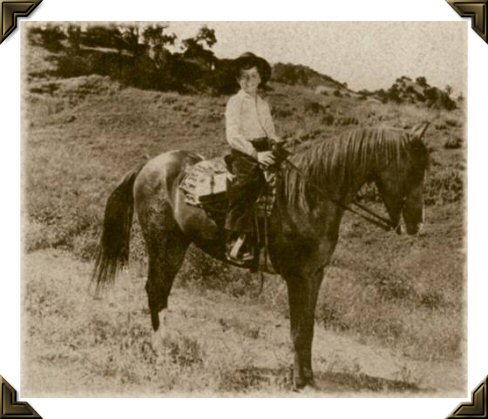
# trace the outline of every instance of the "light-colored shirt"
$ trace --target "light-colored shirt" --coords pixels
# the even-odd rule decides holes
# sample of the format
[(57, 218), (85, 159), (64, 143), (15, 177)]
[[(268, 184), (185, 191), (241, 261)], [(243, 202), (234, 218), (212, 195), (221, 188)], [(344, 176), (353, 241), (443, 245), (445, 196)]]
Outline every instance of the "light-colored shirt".
[(269, 106), (267, 102), (257, 95), (253, 97), (241, 89), (238, 93), (229, 98), (226, 107), (225, 115), (226, 127), (226, 138), (231, 147), (257, 159), (257, 153), (250, 140), (267, 137), (276, 141), (281, 141), (276, 134)]

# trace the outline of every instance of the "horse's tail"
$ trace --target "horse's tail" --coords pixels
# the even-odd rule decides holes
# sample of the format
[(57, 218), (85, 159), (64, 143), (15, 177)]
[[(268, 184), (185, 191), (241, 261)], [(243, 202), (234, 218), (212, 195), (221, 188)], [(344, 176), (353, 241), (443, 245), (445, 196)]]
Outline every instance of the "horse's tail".
[(127, 173), (122, 180), (109, 197), (106, 204), (103, 225), (103, 229), (95, 265), (92, 277), (92, 280), (96, 280), (98, 290), (100, 286), (109, 283), (113, 283), (118, 269), (128, 262), (129, 250), (130, 234), (134, 208), (133, 188), (135, 180), (143, 165)]

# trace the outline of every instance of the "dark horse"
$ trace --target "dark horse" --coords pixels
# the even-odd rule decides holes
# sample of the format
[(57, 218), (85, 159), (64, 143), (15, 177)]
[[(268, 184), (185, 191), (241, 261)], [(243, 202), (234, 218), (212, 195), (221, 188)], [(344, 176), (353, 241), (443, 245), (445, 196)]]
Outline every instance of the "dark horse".
[[(300, 171), (284, 166), (282, 170), (282, 179), (270, 224), (269, 256), (275, 270), (287, 283), (292, 338), (294, 349), (294, 385), (299, 388), (313, 383), (311, 356), (316, 301), (326, 266), (330, 260), (336, 245), (344, 207), (352, 202), (361, 186), (367, 182), (374, 182), (383, 200), (392, 225), (399, 231), (402, 216), (408, 234), (418, 234), (423, 222), (423, 181), (428, 162), (428, 153), (422, 138), (428, 123), (411, 132), (398, 129), (377, 128), (360, 128), (326, 140), (315, 141), (300, 147), (290, 160)], [(156, 337), (164, 327), (164, 317), (173, 281), (184, 259), (188, 247), (191, 242), (213, 257), (225, 261), (224, 231), (202, 209), (187, 205), (178, 186), (187, 166), (200, 161), (202, 157), (187, 151), (170, 151), (160, 155), (128, 173), (107, 200), (101, 243), (94, 275), (98, 285), (114, 280), (117, 268), (128, 259), (130, 232), (134, 206), (135, 206), (149, 256), (148, 277), (146, 287), (153, 329)]]

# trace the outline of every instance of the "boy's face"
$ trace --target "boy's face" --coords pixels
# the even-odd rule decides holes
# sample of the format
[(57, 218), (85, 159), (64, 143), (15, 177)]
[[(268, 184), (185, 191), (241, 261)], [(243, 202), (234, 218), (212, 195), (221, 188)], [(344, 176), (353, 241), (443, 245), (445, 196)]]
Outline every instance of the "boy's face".
[(256, 94), (258, 87), (261, 81), (261, 78), (258, 71), (256, 67), (253, 67), (249, 69), (242, 69), (238, 78), (238, 82), (242, 90), (243, 90), (247, 93), (252, 95)]

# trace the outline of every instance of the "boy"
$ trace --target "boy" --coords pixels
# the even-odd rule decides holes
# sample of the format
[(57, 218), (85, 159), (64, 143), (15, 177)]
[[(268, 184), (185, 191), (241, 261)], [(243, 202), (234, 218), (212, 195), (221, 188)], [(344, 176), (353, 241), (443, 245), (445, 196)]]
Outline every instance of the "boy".
[(227, 258), (233, 262), (242, 265), (253, 259), (252, 244), (248, 238), (253, 233), (253, 206), (265, 182), (262, 167), (266, 168), (271, 166), (276, 162), (271, 149), (272, 142), (282, 142), (276, 134), (268, 103), (257, 94), (258, 88), (263, 86), (269, 79), (271, 72), (271, 67), (267, 61), (247, 51), (235, 60), (235, 74), (240, 88), (239, 92), (229, 99), (225, 110), (226, 130), (226, 138), (232, 149), (232, 172), (235, 178), (228, 191), (229, 208), (225, 226), (227, 233)]

